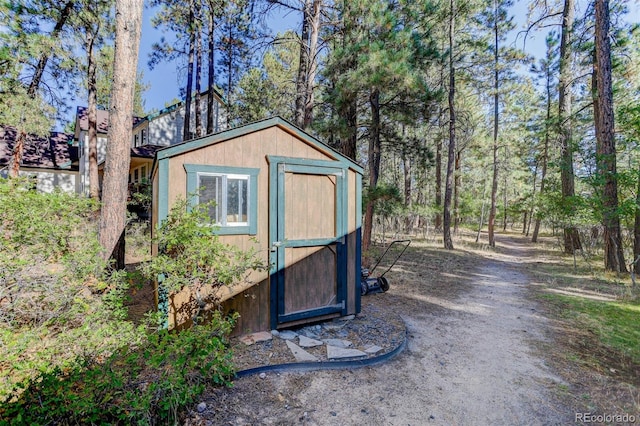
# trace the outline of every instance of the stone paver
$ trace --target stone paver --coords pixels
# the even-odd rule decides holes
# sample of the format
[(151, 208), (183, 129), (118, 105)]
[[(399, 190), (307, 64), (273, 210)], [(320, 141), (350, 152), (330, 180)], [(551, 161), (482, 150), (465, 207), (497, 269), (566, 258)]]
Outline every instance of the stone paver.
[(328, 345), (341, 348), (347, 348), (352, 346), (352, 342), (347, 340), (339, 339), (325, 339), (324, 342)]
[(308, 337), (303, 335), (299, 335), (299, 346), (304, 347), (302, 348), (307, 348), (319, 346), (324, 344), (322, 341), (311, 338)]
[(327, 345), (327, 357), (330, 359), (334, 359), (353, 358), (367, 356), (366, 353), (356, 349), (351, 349), (338, 347)]
[(290, 340), (286, 340), (286, 344), (298, 362), (315, 362), (319, 361), (318, 358), (301, 348)]

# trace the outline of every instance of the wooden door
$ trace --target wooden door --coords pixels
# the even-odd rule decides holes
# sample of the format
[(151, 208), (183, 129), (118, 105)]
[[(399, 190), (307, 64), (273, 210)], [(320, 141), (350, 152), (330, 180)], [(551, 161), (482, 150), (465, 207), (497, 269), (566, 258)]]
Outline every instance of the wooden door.
[(330, 314), (346, 312), (345, 292), (346, 274), (346, 253), (345, 240), (346, 208), (345, 189), (346, 171), (331, 162), (280, 158), (273, 166), (271, 192), (276, 205), (270, 209), (272, 258), (276, 287), (275, 296), (277, 309), (273, 310), (277, 325)]

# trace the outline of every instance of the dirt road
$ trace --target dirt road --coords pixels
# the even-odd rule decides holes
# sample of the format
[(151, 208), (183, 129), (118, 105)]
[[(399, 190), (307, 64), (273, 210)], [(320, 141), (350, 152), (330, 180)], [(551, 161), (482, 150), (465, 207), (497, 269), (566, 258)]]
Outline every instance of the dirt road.
[(247, 377), (236, 381), (234, 388), (212, 398), (209, 403), (218, 405), (216, 412), (225, 412), (225, 418), (203, 419), (204, 423), (223, 424), (390, 425), (539, 425), (573, 424), (575, 414), (554, 399), (554, 390), (563, 385), (562, 380), (551, 372), (540, 348), (551, 343), (545, 340), (547, 322), (527, 295), (528, 278), (518, 260), (527, 253), (513, 241), (505, 241), (501, 255), (474, 255), (454, 252), (441, 259), (442, 254), (416, 249), (400, 262), (390, 278), (392, 289), (384, 295), (406, 321), (408, 332), (408, 347), (402, 354), (387, 364), (354, 370), (299, 373), (267, 374), (265, 378)]

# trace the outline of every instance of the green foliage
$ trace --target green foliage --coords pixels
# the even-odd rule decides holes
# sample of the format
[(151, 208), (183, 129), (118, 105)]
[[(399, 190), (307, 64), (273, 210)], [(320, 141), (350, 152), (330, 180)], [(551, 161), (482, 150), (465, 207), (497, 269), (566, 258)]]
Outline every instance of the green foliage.
[(125, 344), (134, 344), (143, 338), (142, 329), (125, 320), (124, 295), (128, 286), (126, 273), (109, 273), (99, 253), (100, 249), (97, 239), (97, 224), (94, 219), (96, 204), (85, 198), (60, 192), (45, 194), (31, 190), (31, 181), (16, 179), (0, 179), (0, 262), (0, 359), (5, 363), (0, 372), (0, 401), (5, 400), (13, 387), (30, 379), (39, 374), (78, 366), (79, 358), (88, 359), (102, 357)]
[(363, 209), (369, 202), (373, 202), (376, 213), (386, 217), (393, 213), (398, 211), (402, 206), (402, 199), (400, 191), (397, 186), (382, 183), (374, 187), (368, 187), (363, 196), (362, 202), (363, 204)]
[(180, 408), (195, 401), (208, 384), (228, 385), (234, 373), (227, 337), (233, 327), (235, 318), (223, 319), (218, 311), (208, 325), (200, 325), (179, 333), (162, 332), (150, 336), (143, 344), (136, 348), (125, 347), (116, 351), (100, 364), (88, 359), (71, 368), (65, 369), (58, 367), (34, 379), (20, 392), (14, 393), (15, 401), (0, 408), (0, 418), (11, 424), (138, 424), (142, 425), (159, 424), (176, 424)]
[(602, 345), (609, 350), (627, 356), (634, 364), (640, 364), (640, 331), (638, 327), (638, 316), (640, 312), (640, 302), (613, 302), (594, 300), (584, 298), (553, 294), (545, 297), (559, 307), (569, 318), (580, 324), (580, 328), (595, 333)]
[(241, 280), (251, 270), (265, 268), (265, 264), (257, 258), (255, 249), (243, 250), (238, 247), (222, 243), (216, 234), (208, 214), (209, 204), (196, 204), (190, 208), (186, 200), (181, 199), (176, 201), (167, 218), (158, 228), (152, 242), (158, 246), (158, 254), (142, 266), (142, 273), (149, 279), (154, 280), (163, 277), (159, 284), (167, 293), (177, 292), (188, 286), (197, 296), (201, 288), (214, 289), (221, 286), (230, 286)]

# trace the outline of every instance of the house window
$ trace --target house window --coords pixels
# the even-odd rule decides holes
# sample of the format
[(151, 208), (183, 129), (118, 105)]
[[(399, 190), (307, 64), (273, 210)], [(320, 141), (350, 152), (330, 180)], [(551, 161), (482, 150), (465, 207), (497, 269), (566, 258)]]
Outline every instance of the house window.
[(134, 136), (134, 147), (138, 147), (139, 145), (139, 135), (137, 132)]
[(209, 216), (219, 227), (216, 232), (220, 234), (257, 234), (257, 178), (259, 169), (242, 168), (218, 166), (196, 165), (184, 165), (187, 175), (187, 190), (189, 194), (197, 194), (191, 203), (203, 204), (213, 202), (209, 209)]
[(137, 169), (134, 169), (134, 176), (133, 181), (134, 183), (138, 183), (139, 181), (139, 169), (135, 168)]
[(141, 166), (140, 171), (140, 177), (142, 181), (146, 181), (148, 179), (147, 172), (147, 166), (145, 165), (146, 166)]
[(141, 145), (145, 145), (147, 144), (147, 140), (146, 129), (142, 129), (141, 132)]

